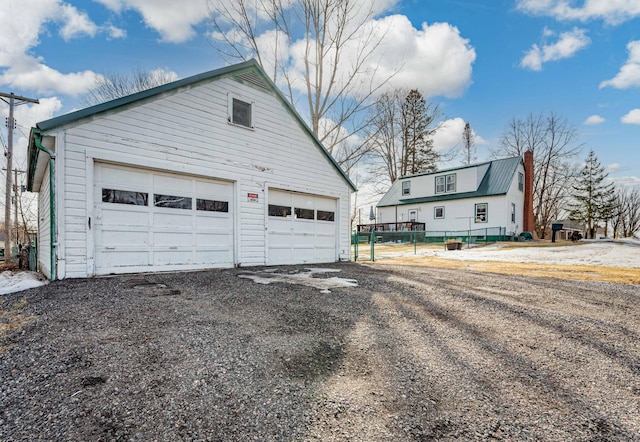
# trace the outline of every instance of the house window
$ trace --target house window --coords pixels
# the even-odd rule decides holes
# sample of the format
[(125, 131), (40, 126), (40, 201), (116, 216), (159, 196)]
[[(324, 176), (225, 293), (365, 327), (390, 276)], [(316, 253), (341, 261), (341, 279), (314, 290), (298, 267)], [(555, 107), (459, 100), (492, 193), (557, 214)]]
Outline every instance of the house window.
[(409, 221), (412, 222), (417, 222), (417, 215), (418, 211), (414, 209), (415, 210), (409, 210)]
[(296, 208), (294, 209), (295, 217), (298, 219), (308, 219), (313, 220), (315, 215), (313, 209)]
[(475, 204), (475, 222), (478, 223), (483, 223), (487, 222), (488, 204), (486, 203), (478, 203), (480, 204)]
[(268, 214), (269, 216), (280, 217), (290, 217), (292, 213), (291, 207), (289, 206), (285, 206), (275, 205), (269, 204), (268, 209)]
[(237, 125), (243, 126), (249, 128), (253, 128), (252, 117), (252, 104), (235, 98), (233, 98), (231, 108), (232, 106), (231, 113), (230, 122)]
[(516, 222), (516, 204), (512, 203), (511, 206), (511, 222), (514, 223)]
[(442, 193), (456, 192), (456, 174), (450, 174), (448, 175), (443, 175), (435, 177), (435, 194)]
[(196, 210), (200, 211), (223, 212), (228, 213), (228, 201), (220, 201), (204, 199), (199, 199), (199, 197), (196, 201)]
[(404, 181), (402, 184), (402, 195), (410, 195), (411, 183), (410, 181)]
[(445, 217), (445, 210), (444, 206), (438, 206), (434, 208), (434, 218), (437, 219), (444, 219)]
[(110, 189), (102, 188), (102, 202), (132, 205), (147, 206), (148, 204), (148, 193), (129, 191)]
[(523, 174), (519, 172), (518, 175), (518, 189), (519, 191), (523, 191), (524, 189), (524, 176)]
[(318, 210), (317, 213), (317, 220), (324, 221), (328, 221), (333, 222), (334, 220), (335, 215), (333, 211), (326, 211)]
[(154, 194), (154, 206), (157, 207), (172, 208), (192, 210), (192, 198), (188, 197), (170, 195), (166, 195)]

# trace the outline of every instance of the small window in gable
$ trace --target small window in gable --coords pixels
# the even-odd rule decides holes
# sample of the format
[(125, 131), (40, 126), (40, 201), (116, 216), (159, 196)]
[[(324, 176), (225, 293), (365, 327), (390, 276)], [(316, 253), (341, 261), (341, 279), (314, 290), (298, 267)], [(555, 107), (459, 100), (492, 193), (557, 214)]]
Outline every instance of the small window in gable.
[(518, 189), (519, 191), (523, 191), (524, 189), (524, 176), (523, 174), (519, 172), (518, 175)]
[(402, 184), (402, 195), (410, 195), (411, 186), (411, 182), (409, 181), (404, 181)]
[(230, 111), (229, 122), (233, 124), (249, 128), (253, 128), (252, 107), (252, 103), (238, 99), (239, 98), (232, 98), (230, 104)]

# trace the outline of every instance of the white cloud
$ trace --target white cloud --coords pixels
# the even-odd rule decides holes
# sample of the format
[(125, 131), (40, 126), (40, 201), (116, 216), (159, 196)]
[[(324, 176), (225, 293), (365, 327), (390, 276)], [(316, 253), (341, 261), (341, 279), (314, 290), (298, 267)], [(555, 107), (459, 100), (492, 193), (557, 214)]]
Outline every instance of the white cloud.
[(618, 24), (640, 16), (640, 2), (636, 0), (585, 0), (582, 5), (576, 7), (572, 6), (574, 0), (517, 0), (516, 8), (521, 11), (529, 14), (549, 16), (559, 20), (573, 20), (586, 21), (594, 19), (600, 19), (611, 25)]
[[(463, 147), (463, 133), (466, 121), (459, 117), (456, 118), (445, 120), (440, 126), (433, 137), (434, 145), (435, 150), (441, 153), (445, 153), (453, 149)], [(488, 145), (489, 143), (475, 132), (472, 127), (475, 146)]]
[(604, 122), (605, 120), (604, 118), (598, 115), (592, 115), (587, 118), (583, 124), (588, 125), (598, 125)]
[[(557, 42), (550, 44), (543, 44), (541, 47), (536, 44), (528, 51), (521, 61), (520, 66), (524, 68), (536, 71), (542, 70), (543, 63), (572, 57), (576, 53), (590, 44), (590, 39), (586, 35), (587, 30), (575, 27), (572, 31), (561, 33)], [(549, 35), (545, 29), (544, 35)]]
[(103, 27), (103, 30), (108, 34), (108, 38), (111, 39), (115, 39), (126, 38), (127, 34), (126, 30), (124, 30), (113, 25), (110, 24)]
[(207, 19), (209, 11), (206, 0), (183, 0), (179, 1), (171, 0), (97, 0), (106, 7), (116, 12), (120, 12), (124, 10), (135, 10), (141, 15), (146, 26), (157, 31), (160, 35), (163, 42), (182, 43), (196, 36), (194, 26)]
[(90, 71), (71, 73), (62, 73), (44, 64), (44, 60), (32, 55), (33, 49), (38, 46), (40, 33), (47, 32), (46, 25), (52, 23), (59, 25), (59, 34), (65, 41), (85, 35), (94, 36), (98, 28), (85, 13), (79, 11), (74, 7), (60, 0), (10, 0), (7, 8), (3, 8), (4, 13), (0, 13), (0, 41), (12, 43), (0, 45), (0, 85), (6, 85), (12, 88), (37, 93), (61, 93), (75, 95), (82, 93), (93, 84), (98, 75)]
[(631, 124), (640, 125), (640, 109), (638, 108), (637, 108), (630, 111), (622, 117), (621, 118), (621, 122), (625, 124)]
[(606, 167), (606, 172), (608, 173), (612, 173), (617, 171), (621, 169), (621, 165), (618, 163), (612, 163)]
[(625, 65), (623, 65), (618, 74), (612, 79), (601, 82), (599, 87), (602, 88), (609, 86), (619, 89), (625, 89), (633, 87), (640, 87), (640, 40), (636, 40), (628, 43), (627, 48), (629, 55)]

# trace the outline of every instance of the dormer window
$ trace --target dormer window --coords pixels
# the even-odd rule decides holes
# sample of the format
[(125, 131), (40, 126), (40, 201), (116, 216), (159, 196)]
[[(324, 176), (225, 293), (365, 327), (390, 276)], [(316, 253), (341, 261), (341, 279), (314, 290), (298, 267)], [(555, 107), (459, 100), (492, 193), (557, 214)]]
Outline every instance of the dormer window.
[(411, 182), (409, 181), (404, 181), (402, 184), (402, 194), (403, 196), (408, 195), (410, 195), (411, 186)]
[(447, 175), (443, 175), (435, 177), (435, 194), (442, 193), (448, 193), (456, 191), (456, 174), (449, 174)]

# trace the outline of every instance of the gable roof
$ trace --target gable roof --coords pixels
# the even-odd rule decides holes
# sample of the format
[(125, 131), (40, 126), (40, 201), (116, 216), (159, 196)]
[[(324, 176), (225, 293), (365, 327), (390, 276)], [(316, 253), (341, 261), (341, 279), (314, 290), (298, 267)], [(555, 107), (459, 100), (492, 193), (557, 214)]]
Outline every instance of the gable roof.
[[(331, 155), (274, 83), (255, 60), (251, 60), (199, 74), (119, 98), (62, 115), (37, 123), (36, 128), (43, 132), (53, 129), (104, 113), (134, 103), (188, 86), (192, 86), (198, 83), (207, 83), (222, 77), (232, 75), (237, 79), (272, 91), (283, 104), (297, 122), (329, 160), (354, 192), (356, 187), (345, 172)], [(30, 150), (35, 147), (29, 145)]]
[[(395, 181), (389, 190), (383, 197), (377, 205), (377, 207), (384, 207), (400, 205), (435, 202), (471, 198), (503, 195), (507, 193), (517, 169), (518, 165), (522, 163), (522, 157), (516, 156), (472, 165), (403, 177)], [(432, 175), (433, 176), (473, 167), (488, 166), (487, 170), (477, 190), (469, 192), (454, 193), (432, 196), (412, 198), (402, 198), (401, 189), (402, 181), (415, 177)]]

